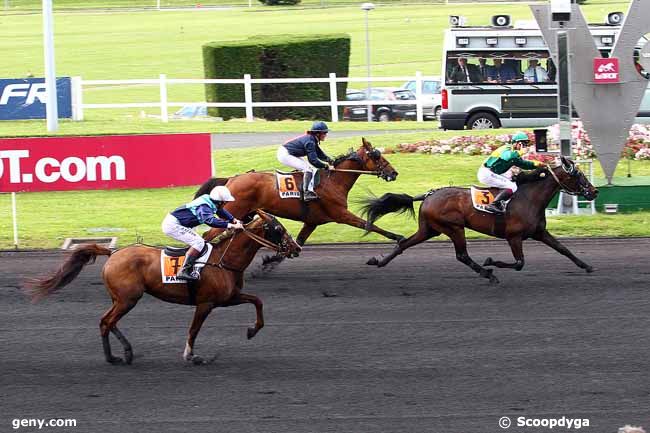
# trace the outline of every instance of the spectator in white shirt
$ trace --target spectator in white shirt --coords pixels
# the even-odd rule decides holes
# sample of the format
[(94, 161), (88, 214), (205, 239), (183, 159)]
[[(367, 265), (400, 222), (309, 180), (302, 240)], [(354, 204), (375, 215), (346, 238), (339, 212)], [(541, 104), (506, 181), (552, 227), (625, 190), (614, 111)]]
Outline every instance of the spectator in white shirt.
[(545, 82), (549, 81), (549, 77), (547, 71), (543, 67), (539, 66), (539, 61), (536, 59), (529, 60), (529, 65), (528, 69), (524, 73), (524, 78), (526, 82), (538, 83), (539, 82)]

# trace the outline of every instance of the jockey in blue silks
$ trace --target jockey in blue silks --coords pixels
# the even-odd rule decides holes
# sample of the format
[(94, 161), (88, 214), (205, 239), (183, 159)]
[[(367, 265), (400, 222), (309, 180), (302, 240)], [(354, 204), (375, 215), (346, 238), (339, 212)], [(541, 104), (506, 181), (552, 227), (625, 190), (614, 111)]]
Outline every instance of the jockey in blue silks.
[[(304, 134), (283, 144), (278, 148), (277, 157), (280, 162), (304, 173), (303, 182), (304, 200), (307, 201), (319, 198), (314, 191), (314, 176), (318, 168), (327, 169), (332, 169), (333, 159), (323, 152), (320, 146), (320, 142), (324, 141), (329, 130), (326, 124), (321, 121), (313, 122), (312, 128)], [(308, 162), (303, 159), (306, 155)]]
[(217, 228), (243, 229), (243, 224), (222, 207), (227, 203), (235, 200), (228, 188), (224, 186), (218, 186), (213, 188), (209, 194), (205, 194), (184, 205), (179, 207), (167, 215), (162, 222), (162, 231), (169, 236), (190, 246), (186, 254), (183, 266), (177, 275), (177, 279), (188, 280), (198, 280), (198, 276), (193, 274), (193, 268), (196, 261), (205, 246), (205, 241), (193, 228), (202, 224)]

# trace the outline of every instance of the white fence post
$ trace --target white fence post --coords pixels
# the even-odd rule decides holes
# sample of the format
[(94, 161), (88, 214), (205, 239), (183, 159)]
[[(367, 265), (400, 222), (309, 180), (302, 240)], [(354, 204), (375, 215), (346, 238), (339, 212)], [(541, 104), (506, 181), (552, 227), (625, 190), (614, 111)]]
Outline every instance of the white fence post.
[(165, 123), (169, 121), (168, 113), (168, 109), (167, 105), (168, 101), (167, 89), (166, 74), (160, 74), (159, 78), (160, 86), (160, 104), (161, 120)]
[(246, 104), (245, 111), (246, 109), (246, 122), (253, 122), (254, 120), (253, 114), (252, 97), (252, 93), (251, 74), (245, 74), (244, 77), (245, 105)]
[(422, 89), (423, 82), (422, 79), (422, 75), (420, 71), (416, 71), (415, 75), (416, 87), (416, 118), (418, 122), (423, 122), (423, 112)]
[(17, 250), (18, 246), (18, 237), (17, 216), (16, 196), (16, 192), (12, 192), (11, 194), (12, 200), (12, 207), (13, 227), (14, 241), (14, 245)]
[(329, 76), (330, 93), (331, 109), (331, 116), (332, 122), (339, 122), (338, 109), (337, 89), (336, 74), (334, 73), (330, 73)]
[(72, 106), (72, 121), (81, 121), (84, 119), (83, 106), (83, 94), (82, 79), (79, 75), (71, 78), (72, 90), (72, 99), (73, 97)]

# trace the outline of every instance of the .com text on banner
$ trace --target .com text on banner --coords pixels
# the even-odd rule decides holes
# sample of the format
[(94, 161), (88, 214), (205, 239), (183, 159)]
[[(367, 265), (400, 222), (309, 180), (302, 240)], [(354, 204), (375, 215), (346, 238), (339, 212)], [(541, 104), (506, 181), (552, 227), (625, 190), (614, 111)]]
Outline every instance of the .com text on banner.
[(0, 138), (0, 192), (62, 191), (73, 190), (133, 188), (152, 188), (194, 185), (200, 184), (212, 175), (211, 145), (210, 133), (196, 134), (124, 135), (104, 136), (44, 137), (20, 138)]

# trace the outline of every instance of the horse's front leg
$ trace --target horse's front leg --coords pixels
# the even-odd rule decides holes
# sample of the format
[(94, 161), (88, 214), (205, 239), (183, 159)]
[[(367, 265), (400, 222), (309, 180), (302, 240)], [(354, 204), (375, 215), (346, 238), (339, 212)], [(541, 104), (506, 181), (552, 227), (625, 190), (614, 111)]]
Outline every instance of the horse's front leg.
[(543, 231), (536, 233), (533, 237), (533, 239), (540, 241), (544, 243), (552, 248), (561, 254), (567, 257), (575, 263), (579, 267), (586, 270), (586, 272), (590, 273), (594, 271), (593, 267), (587, 264), (578, 258), (567, 248), (563, 245), (556, 239), (547, 231), (543, 229)]
[(362, 229), (364, 229), (370, 232), (374, 232), (392, 240), (399, 242), (405, 239), (402, 235), (396, 234), (382, 229), (374, 225), (368, 226), (368, 223), (364, 220), (362, 218), (358, 217), (347, 210), (343, 212), (335, 218), (335, 222), (348, 225)]
[(483, 266), (495, 266), (501, 268), (510, 268), (519, 271), (524, 267), (524, 259), (522, 241), (522, 237), (515, 237), (510, 239), (509, 237), (508, 242), (511, 248), (511, 250), (515, 259), (515, 263), (508, 263), (500, 261), (496, 261), (489, 257), (484, 262)]
[[(316, 229), (317, 225), (312, 225), (305, 223), (304, 224), (296, 239), (296, 241), (300, 246), (304, 246), (308, 238), (313, 232)], [(272, 270), (276, 265), (285, 260), (285, 257), (279, 254), (274, 255), (268, 255), (263, 257), (263, 262), (262, 262), (264, 270), (267, 271)]]
[(203, 323), (214, 307), (213, 303), (204, 303), (197, 305), (191, 326), (183, 355), (183, 358), (187, 361), (196, 364), (201, 364), (205, 361), (201, 357), (194, 355), (193, 351), (194, 343)]
[(235, 297), (228, 302), (227, 306), (232, 306), (239, 305), (245, 303), (250, 303), (254, 305), (256, 309), (256, 320), (255, 324), (253, 328), (248, 328), (247, 333), (247, 338), (250, 339), (254, 337), (260, 329), (264, 327), (263, 308), (263, 304), (261, 300), (257, 297), (253, 295), (243, 293), (239, 293), (239, 295)]

